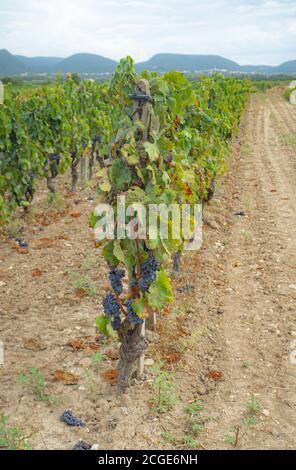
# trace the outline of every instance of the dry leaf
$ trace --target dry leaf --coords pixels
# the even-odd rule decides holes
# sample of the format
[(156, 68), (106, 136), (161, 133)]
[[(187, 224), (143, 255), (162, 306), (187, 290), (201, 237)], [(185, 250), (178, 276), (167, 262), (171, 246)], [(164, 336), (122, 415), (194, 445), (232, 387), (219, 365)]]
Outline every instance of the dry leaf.
[(173, 353), (166, 356), (166, 362), (169, 364), (175, 364), (181, 360), (181, 354), (179, 353)]
[(117, 360), (119, 358), (119, 354), (118, 350), (112, 349), (109, 350), (105, 353), (108, 358), (112, 360)]
[(33, 351), (41, 351), (46, 349), (46, 346), (43, 344), (42, 343), (40, 338), (31, 338), (24, 340), (24, 348)]
[(215, 381), (221, 380), (223, 376), (223, 373), (219, 371), (213, 370), (208, 373), (209, 378), (210, 378)]
[(75, 293), (76, 297), (81, 298), (83, 298), (87, 296), (87, 292), (83, 289), (81, 288), (77, 288), (76, 290), (75, 288)]
[(44, 273), (44, 271), (38, 268), (36, 268), (36, 269), (32, 271), (32, 277), (41, 277)]
[(74, 218), (78, 218), (81, 217), (81, 212), (74, 212), (69, 215)]
[(61, 382), (62, 382), (67, 385), (75, 385), (78, 383), (79, 379), (79, 377), (73, 374), (66, 371), (60, 370), (56, 370), (54, 373), (54, 381)]
[(112, 370), (108, 370), (102, 373), (101, 375), (105, 381), (111, 385), (116, 385), (118, 377), (118, 371), (115, 369), (110, 369)]

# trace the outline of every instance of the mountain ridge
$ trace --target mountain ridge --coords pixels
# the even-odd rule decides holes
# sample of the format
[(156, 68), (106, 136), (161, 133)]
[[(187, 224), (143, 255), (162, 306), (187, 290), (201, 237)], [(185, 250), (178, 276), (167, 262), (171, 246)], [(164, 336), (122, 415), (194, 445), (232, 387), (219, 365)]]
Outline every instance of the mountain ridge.
[[(5, 49), (0, 49), (0, 76), (11, 75), (34, 74), (53, 74), (58, 72), (65, 73), (72, 72), (90, 74), (108, 74), (113, 72), (118, 62), (97, 54), (85, 53), (78, 53), (65, 58), (59, 57), (45, 57), (41, 56), (33, 57), (28, 57), (21, 55), (14, 55)], [(185, 72), (201, 72), (217, 70), (236, 73), (267, 74), (265, 75), (280, 74), (296, 74), (296, 60), (286, 61), (278, 66), (258, 65), (241, 65), (236, 62), (218, 55), (183, 54), (165, 53), (160, 53), (153, 56), (145, 62), (140, 62), (136, 64), (136, 68), (139, 72), (145, 69), (153, 70), (161, 73), (172, 70), (179, 70)]]

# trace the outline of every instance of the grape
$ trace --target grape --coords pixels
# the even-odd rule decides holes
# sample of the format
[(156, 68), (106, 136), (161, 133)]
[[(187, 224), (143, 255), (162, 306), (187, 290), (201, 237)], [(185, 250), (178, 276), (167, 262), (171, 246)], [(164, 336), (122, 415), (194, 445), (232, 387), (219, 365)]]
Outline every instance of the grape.
[(75, 417), (70, 409), (68, 409), (64, 411), (60, 418), (60, 420), (70, 426), (80, 427), (84, 427), (85, 425), (85, 423), (81, 420)]
[(125, 271), (121, 269), (115, 269), (109, 272), (109, 280), (112, 288), (117, 295), (119, 295), (122, 293), (123, 289), (122, 279), (125, 275)]
[(133, 307), (133, 305), (134, 299), (131, 299), (126, 302), (128, 318), (131, 323), (136, 324), (141, 324), (145, 321), (137, 315)]
[(119, 329), (121, 325), (121, 320), (120, 316), (114, 316), (114, 318), (111, 323), (112, 328), (116, 331), (119, 330)]
[(103, 301), (103, 306), (105, 315), (110, 316), (120, 316), (120, 307), (114, 295), (110, 293), (108, 293), (105, 297)]
[(156, 277), (156, 273), (160, 266), (160, 264), (153, 256), (149, 256), (147, 260), (143, 262), (141, 272), (141, 278), (139, 282), (139, 287), (142, 292), (144, 292), (148, 290), (151, 284), (155, 281)]
[(78, 441), (75, 445), (72, 450), (91, 450), (92, 445), (80, 440), (81, 441)]

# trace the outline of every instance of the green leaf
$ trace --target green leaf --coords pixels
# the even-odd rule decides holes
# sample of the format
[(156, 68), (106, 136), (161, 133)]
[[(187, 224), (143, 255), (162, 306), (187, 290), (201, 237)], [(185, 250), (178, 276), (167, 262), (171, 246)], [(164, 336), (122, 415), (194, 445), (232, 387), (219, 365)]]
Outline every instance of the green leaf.
[(133, 302), (133, 307), (137, 315), (141, 317), (141, 316), (144, 312), (145, 308), (145, 301), (144, 296), (143, 298), (137, 299)]
[(113, 184), (116, 189), (120, 190), (124, 189), (125, 186), (130, 184), (131, 182), (132, 177), (130, 169), (129, 169), (121, 159), (115, 159), (110, 169), (110, 179), (112, 184)]
[(104, 336), (109, 336), (109, 332), (107, 327), (109, 323), (109, 319), (107, 316), (103, 315), (96, 317), (96, 326), (101, 334), (106, 335)]
[(147, 295), (149, 305), (152, 309), (160, 312), (166, 304), (173, 302), (173, 294), (171, 286), (169, 277), (167, 275), (165, 271), (159, 271), (157, 275), (156, 281), (151, 285)]
[(157, 161), (159, 158), (159, 152), (158, 147), (154, 144), (149, 142), (145, 142), (144, 145), (145, 150), (147, 153), (151, 162)]

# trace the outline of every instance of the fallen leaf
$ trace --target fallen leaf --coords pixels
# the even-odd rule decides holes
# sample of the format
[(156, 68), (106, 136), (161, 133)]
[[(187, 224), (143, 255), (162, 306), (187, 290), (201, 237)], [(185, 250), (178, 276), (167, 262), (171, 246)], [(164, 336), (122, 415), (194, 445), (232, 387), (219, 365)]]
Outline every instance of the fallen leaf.
[(46, 347), (42, 342), (40, 338), (28, 338), (30, 339), (25, 339), (23, 344), (25, 349), (33, 351), (42, 351), (46, 349)]
[(173, 353), (166, 356), (166, 362), (169, 364), (175, 364), (181, 360), (181, 354), (179, 353)]
[(223, 376), (223, 373), (219, 371), (213, 370), (208, 373), (209, 378), (210, 378), (215, 381), (221, 380)]
[(54, 373), (54, 381), (60, 382), (64, 382), (64, 384), (69, 385), (75, 385), (78, 383), (79, 379), (79, 377), (73, 374), (66, 371), (60, 370), (56, 370)]
[(58, 241), (54, 239), (50, 239), (45, 237), (44, 238), (40, 238), (35, 244), (35, 248), (38, 249), (46, 249), (51, 248), (55, 246), (56, 246), (57, 242)]
[(76, 297), (80, 298), (80, 299), (85, 297), (87, 296), (87, 292), (83, 289), (81, 288), (77, 288), (76, 290), (75, 288), (75, 293)]
[(81, 212), (73, 212), (69, 214), (71, 215), (70, 216), (74, 218), (78, 218), (81, 217)]
[(119, 354), (117, 350), (113, 349), (108, 350), (106, 353), (105, 353), (108, 358), (112, 360), (117, 360), (119, 358)]
[(84, 339), (72, 340), (67, 343), (67, 345), (71, 347), (74, 351), (81, 351), (83, 350), (89, 354), (90, 354), (99, 350), (100, 350), (100, 345), (96, 342), (90, 337), (85, 337)]
[(111, 385), (116, 385), (118, 377), (118, 371), (115, 369), (110, 369), (112, 370), (108, 370), (102, 373), (101, 375), (105, 381)]
[(32, 271), (32, 277), (41, 277), (44, 273), (45, 272), (41, 269), (37, 268), (36, 269)]

